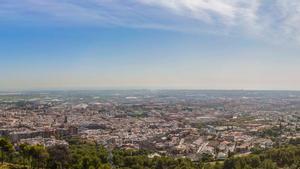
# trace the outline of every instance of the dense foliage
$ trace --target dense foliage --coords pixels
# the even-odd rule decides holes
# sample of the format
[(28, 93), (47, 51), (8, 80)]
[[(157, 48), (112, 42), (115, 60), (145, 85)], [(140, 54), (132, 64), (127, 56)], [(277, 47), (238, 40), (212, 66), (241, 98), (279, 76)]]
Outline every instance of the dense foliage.
[(185, 158), (176, 158), (165, 156), (148, 156), (152, 153), (142, 150), (120, 150), (122, 149), (109, 150), (100, 145), (93, 143), (82, 142), (78, 140), (69, 140), (70, 146), (60, 145), (53, 146), (46, 148), (40, 145), (31, 146), (24, 144), (13, 146), (7, 139), (1, 138), (0, 141), (0, 155), (2, 164), (0, 168), (27, 168), (64, 169), (108, 169), (112, 168), (127, 169), (275, 169), (279, 168), (290, 169), (300, 169), (300, 151), (299, 140), (291, 140), (290, 145), (272, 149), (265, 151), (257, 151), (250, 155), (244, 156), (233, 156), (223, 162), (208, 162), (206, 159), (199, 162), (193, 162), (189, 159)]

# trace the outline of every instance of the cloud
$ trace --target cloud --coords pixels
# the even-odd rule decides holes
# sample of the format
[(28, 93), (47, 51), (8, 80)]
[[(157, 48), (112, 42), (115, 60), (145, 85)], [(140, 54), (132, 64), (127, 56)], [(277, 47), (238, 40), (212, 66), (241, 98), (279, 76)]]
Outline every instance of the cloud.
[[(289, 40), (295, 40), (300, 43), (300, 1), (295, 0), (295, 1), (291, 0), (283, 1), (277, 0), (273, 11), (269, 14), (268, 19), (270, 21), (274, 21), (269, 24), (273, 27), (274, 27), (277, 33), (280, 34), (285, 37)], [(277, 18), (275, 19), (271, 20), (273, 19), (271, 18)], [(273, 16), (275, 15), (276, 17)]]
[(170, 12), (174, 12), (176, 14), (196, 19), (207, 22), (212, 22), (212, 15), (217, 15), (221, 17), (222, 19), (227, 20), (232, 20), (235, 16), (235, 7), (227, 3), (217, 0), (205, 1), (207, 0), (172, 0), (168, 1), (162, 0), (138, 0), (137, 2), (147, 5), (154, 6), (159, 6), (170, 10)]
[(300, 0), (199, 0), (104, 0), (21, 0), (2, 0), (0, 3), (0, 20), (28, 21), (52, 23), (69, 24), (78, 24), (102, 26), (116, 26), (140, 28), (159, 29), (189, 32), (212, 32), (221, 34), (238, 35), (267, 39), (274, 41), (292, 40), (300, 43)]

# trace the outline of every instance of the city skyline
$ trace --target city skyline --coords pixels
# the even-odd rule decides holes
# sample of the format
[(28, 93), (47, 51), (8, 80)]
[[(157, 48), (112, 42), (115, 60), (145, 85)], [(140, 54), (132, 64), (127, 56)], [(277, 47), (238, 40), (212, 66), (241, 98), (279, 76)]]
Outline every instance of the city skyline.
[(25, 0), (21, 2), (14, 0), (5, 0), (0, 2), (0, 91), (13, 90), (60, 89), (162, 89), (200, 89), (255, 90), (300, 90), (300, 80), (298, 76), (300, 61), (298, 54), (300, 50), (300, 17), (299, 13), (300, 3), (296, 0), (279, 1), (211, 0), (180, 0), (176, 1), (146, 0), (121, 1), (115, 0), (61, 1), (55, 0)]

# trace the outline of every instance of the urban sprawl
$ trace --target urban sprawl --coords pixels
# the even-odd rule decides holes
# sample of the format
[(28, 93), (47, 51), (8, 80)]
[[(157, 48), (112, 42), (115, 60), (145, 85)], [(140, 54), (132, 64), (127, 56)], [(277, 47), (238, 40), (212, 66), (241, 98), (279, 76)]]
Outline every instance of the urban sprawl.
[(218, 160), (225, 160), (230, 154), (241, 155), (248, 154), (257, 149), (269, 149), (277, 145), (283, 144), (292, 139), (300, 138), (300, 92), (278, 91), (211, 91), (177, 90), (121, 90), (111, 91), (49, 91), (10, 93), (0, 93), (0, 136), (9, 138), (15, 145), (23, 143), (34, 145), (39, 144), (47, 147), (58, 144), (68, 146), (67, 137), (76, 137), (102, 145), (109, 149), (119, 148), (126, 149), (144, 149), (153, 152), (153, 156), (169, 155), (175, 157), (187, 157), (193, 160), (197, 160), (203, 156)]

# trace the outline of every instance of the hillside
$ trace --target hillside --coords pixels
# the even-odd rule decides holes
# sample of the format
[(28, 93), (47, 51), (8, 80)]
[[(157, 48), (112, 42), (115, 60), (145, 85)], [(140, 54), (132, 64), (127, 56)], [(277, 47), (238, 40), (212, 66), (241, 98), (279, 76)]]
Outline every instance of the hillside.
[(58, 145), (46, 148), (39, 145), (32, 146), (28, 145), (24, 145), (13, 146), (8, 140), (0, 139), (1, 154), (1, 159), (4, 163), (0, 165), (0, 169), (40, 168), (49, 169), (63, 168), (76, 169), (108, 169), (112, 168), (127, 169), (181, 169), (275, 169), (279, 168), (290, 169), (300, 169), (300, 147), (298, 142), (291, 142), (295, 145), (290, 144), (267, 150), (256, 151), (249, 155), (245, 156), (237, 157), (233, 155), (224, 161), (208, 161), (204, 158), (199, 158), (199, 161), (194, 162), (187, 158), (178, 158), (167, 156), (151, 156), (152, 153), (144, 150), (135, 150), (131, 149), (127, 150), (122, 149), (108, 150), (102, 146), (93, 143), (89, 143), (77, 140), (69, 140), (69, 146), (62, 145)]

